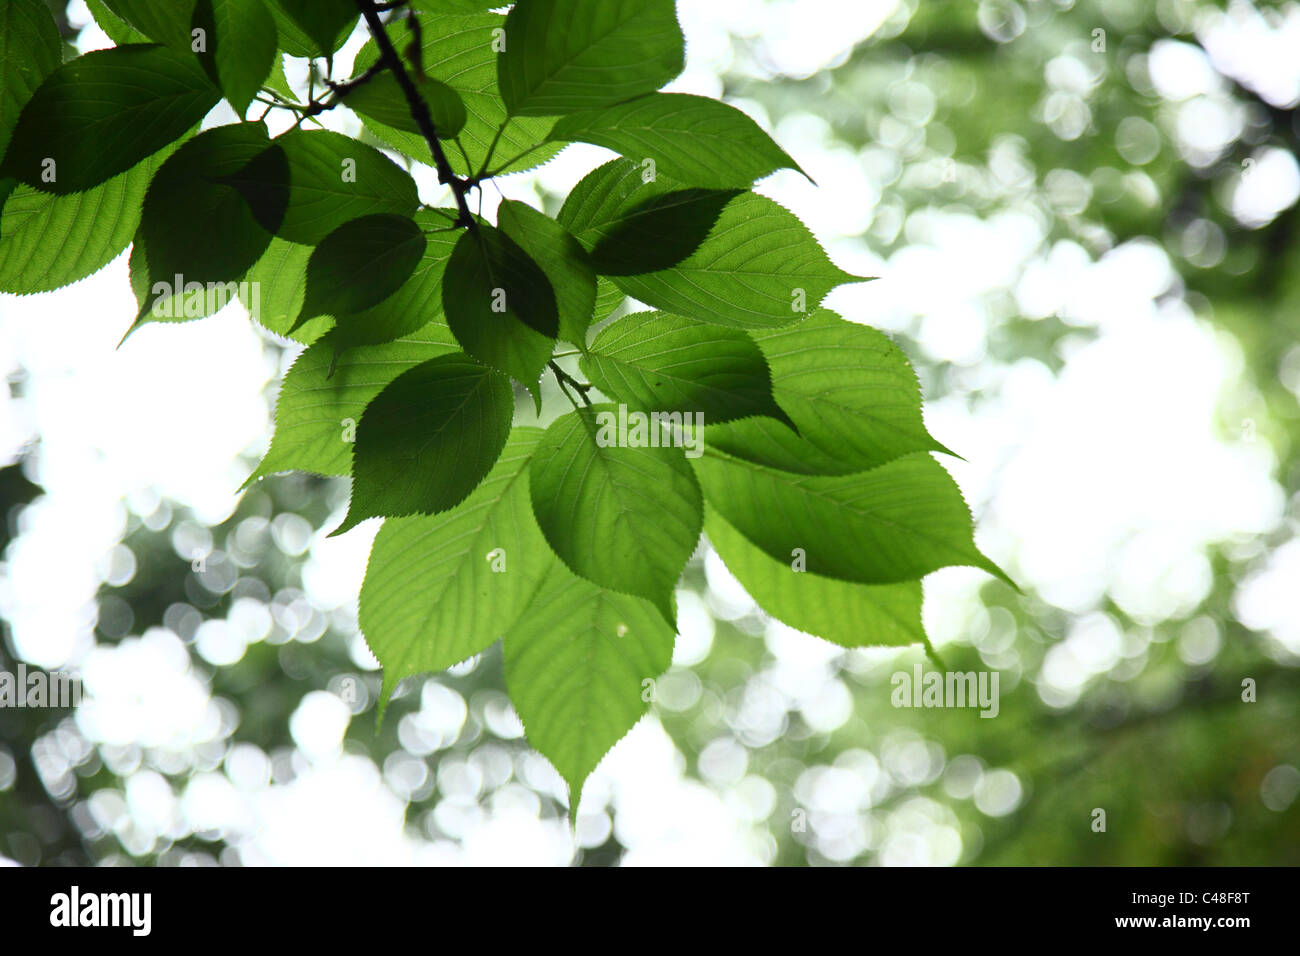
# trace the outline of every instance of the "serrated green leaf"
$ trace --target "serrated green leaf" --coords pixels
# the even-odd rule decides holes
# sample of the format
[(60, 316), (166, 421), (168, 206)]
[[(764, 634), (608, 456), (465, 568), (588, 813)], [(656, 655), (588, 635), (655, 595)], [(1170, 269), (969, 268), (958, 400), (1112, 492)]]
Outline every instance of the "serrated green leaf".
[[(370, 124), (376, 123), (411, 134), (420, 135), (419, 125), (411, 114), (411, 108), (395, 76), (390, 72), (384, 72), (349, 91), (342, 101)], [(429, 109), (431, 119), (439, 139), (453, 139), (463, 128), (467, 119), (466, 108), (458, 93), (445, 83), (427, 78), (416, 87)]]
[(143, 197), (151, 178), (171, 152), (170, 146), (131, 169), (85, 192), (59, 196), (19, 184), (5, 202), (0, 220), (0, 291), (23, 294), (54, 290), (95, 273), (119, 255), (131, 241), (139, 223)]
[(776, 328), (792, 324), (817, 307), (828, 292), (842, 283), (863, 281), (835, 267), (807, 228), (795, 216), (774, 201), (753, 193), (744, 193), (727, 204), (709, 236), (690, 257), (670, 269), (639, 275), (613, 277), (624, 293), (659, 309), (724, 326), (749, 329)]
[(570, 569), (594, 583), (651, 600), (668, 621), (673, 621), (672, 598), (675, 585), (699, 538), (703, 519), (700, 489), (681, 449), (669, 447), (633, 447), (630, 433), (626, 445), (618, 445), (615, 407), (604, 405), (579, 409), (560, 417), (549, 426), (530, 466), (530, 481), (534, 512), (550, 545)]
[(926, 642), (922, 621), (922, 588), (919, 580), (877, 586), (844, 582), (796, 569), (799, 555), (790, 555), (786, 561), (777, 561), (755, 546), (731, 526), (711, 506), (706, 509), (705, 532), (723, 562), (759, 606), (775, 618), (796, 629), (846, 647), (887, 645), (900, 646)]
[(434, 324), (401, 339), (381, 345), (338, 351), (330, 331), (301, 353), (284, 378), (276, 404), (274, 434), (270, 449), (244, 486), (265, 475), (294, 470), (327, 476), (347, 476), (351, 470), (352, 450), (358, 424), (367, 405), (401, 374), (431, 359), (459, 351), (447, 328)]
[(512, 239), (539, 265), (550, 281), (555, 293), (558, 311), (558, 336), (579, 346), (585, 344), (586, 331), (591, 321), (596, 299), (596, 275), (583, 248), (558, 222), (524, 203), (508, 200), (501, 203), (498, 209), (498, 223), (501, 230)]
[(307, 283), (303, 306), (295, 326), (322, 314), (350, 314), (374, 307), (394, 294), (409, 279), (425, 252), (425, 236), (416, 222), (407, 217), (388, 214), (376, 214), (351, 220), (326, 236), (312, 254), (307, 267)]
[(221, 89), (236, 113), (243, 117), (254, 96), (272, 71), (277, 55), (277, 35), (275, 22), (262, 0), (197, 0), (192, 23), (194, 28), (204, 30), (206, 34), (206, 49), (198, 56), (208, 74)]
[(787, 561), (797, 547), (806, 554), (808, 572), (840, 580), (868, 584), (886, 584), (914, 580), (944, 566), (965, 565), (981, 568), (1009, 582), (1003, 573), (977, 550), (973, 542), (970, 512), (950, 475), (926, 453), (900, 458), (869, 471), (834, 477), (797, 475), (734, 459), (711, 448), (694, 464), (708, 502), (738, 531), (776, 560)]
[(715, 189), (748, 189), (754, 182), (781, 168), (799, 169), (798, 165), (747, 115), (720, 101), (684, 93), (655, 93), (601, 109), (568, 114), (557, 121), (550, 135), (553, 140), (588, 142), (614, 150), (635, 163), (653, 159), (658, 171), (685, 185)]
[(267, 147), (269, 133), (261, 123), (246, 123), (212, 128), (187, 141), (168, 158), (153, 178), (144, 199), (135, 250), (144, 257), (131, 263), (138, 272), (141, 263), (148, 263), (144, 276), (147, 293), (143, 299), (137, 321), (186, 315), (187, 310), (173, 301), (175, 285), (221, 283), (237, 281), (262, 257), (272, 237), (254, 217), (238, 192), (218, 180), (236, 171)]
[(505, 104), (512, 115), (550, 116), (606, 106), (657, 90), (678, 75), (684, 67), (684, 39), (676, 15), (674, 0), (517, 0), (506, 20), (506, 46), (498, 61), (498, 82)]
[(766, 360), (754, 341), (742, 331), (715, 326), (664, 313), (646, 312), (626, 316), (603, 328), (581, 360), (582, 371), (606, 394), (644, 410), (702, 414), (706, 430), (712, 424), (764, 414), (788, 422), (788, 418), (773, 398), (771, 377)]
[(47, 192), (66, 194), (90, 189), (123, 172), (182, 136), (214, 106), (220, 96), (193, 57), (158, 46), (126, 46), (89, 53), (60, 66), (44, 80), (22, 111), (0, 169), (0, 173)]
[[(451, 165), (460, 176), (478, 172), (500, 130), (491, 165), (507, 173), (529, 169), (548, 160), (562, 148), (560, 144), (546, 142), (552, 123), (549, 119), (533, 117), (509, 117), (498, 90), (496, 65), (500, 40), (506, 17), (493, 13), (460, 15), (419, 13), (419, 21), (423, 27), (420, 59), (426, 76), (446, 84), (458, 93), (467, 111), (466, 123), (456, 139), (457, 147), (446, 151)], [(374, 122), (366, 124), (377, 137), (408, 155), (428, 164), (432, 159), (423, 137)], [(373, 38), (358, 52), (354, 76), (358, 76), (378, 59)], [(394, 35), (394, 44), (403, 50), (406, 42)]]
[(44, 0), (8, 0), (0, 9), (0, 156), (4, 156), (12, 132), (23, 107), (48, 75), (60, 66), (62, 61), (62, 44), (57, 27)]
[(442, 288), (443, 309), (448, 324), (465, 351), (478, 360), (513, 377), (530, 391), (540, 407), (539, 380), (553, 350), (559, 324), (555, 293), (545, 273), (516, 242), (499, 229), (480, 223), (475, 230), (462, 233), (449, 261)]
[(510, 431), (514, 407), (513, 391), (507, 378), (461, 354), (454, 353), (433, 359), (399, 375), (367, 407), (358, 426), (352, 468), (353, 484), (351, 505), (345, 521), (333, 534), (342, 534), (368, 517), (434, 514), (458, 506), (488, 474), (504, 447)]
[(341, 48), (353, 31), (359, 17), (359, 12), (353, 0), (265, 0), (277, 26), (280, 46), (292, 56), (313, 58), (330, 56)]
[(861, 471), (861, 467), (824, 452), (785, 424), (770, 418), (751, 418), (713, 426), (708, 433), (708, 443), (710, 447), (737, 458), (780, 470), (809, 475), (843, 475)]
[(291, 130), (273, 140), (270, 147), (225, 181), (240, 191), (263, 226), (290, 241), (314, 246), (336, 228), (359, 216), (382, 213), (411, 216), (419, 204), (416, 184), (409, 174), (375, 149), (342, 134), (326, 130)]
[(119, 46), (128, 44), (147, 43), (151, 42), (147, 36), (128, 23), (115, 13), (101, 0), (86, 0), (87, 5), (95, 21), (112, 42)]
[(949, 451), (929, 435), (922, 418), (919, 383), (905, 355), (886, 335), (872, 328), (848, 321), (828, 310), (818, 310), (797, 326), (776, 330), (758, 330), (751, 333), (771, 366), (776, 400), (790, 415), (802, 435), (824, 452), (864, 470), (917, 451)]
[(387, 519), (373, 543), (360, 598), (359, 621), (368, 645), (383, 666), (382, 707), (400, 680), (417, 673), (442, 670), (485, 650), (513, 625), (556, 563), (534, 519), (528, 492), (527, 464), (542, 433), (538, 428), (513, 429), (499, 459), (481, 485), (461, 504), (438, 515)]
[(192, 41), (191, 26), (195, 0), (119, 0), (105, 0), (107, 6), (117, 17), (151, 40), (181, 50), (190, 51)]
[(508, 631), (503, 642), (505, 677), (512, 703), (523, 724), (528, 742), (554, 765), (570, 787), (570, 819), (575, 818), (584, 782), (610, 749), (646, 714), (656, 680), (671, 664), (675, 632), (646, 601), (594, 585), (557, 566), (514, 627)]
[(306, 269), (313, 247), (273, 237), (264, 254), (245, 275), (240, 298), (253, 320), (275, 334), (306, 344), (312, 344), (333, 325), (333, 319), (325, 317), (312, 320), (291, 331), (305, 297)]
[(626, 300), (626, 295), (608, 277), (600, 276), (597, 282), (597, 292), (595, 305), (593, 310), (592, 325), (602, 322), (616, 312)]

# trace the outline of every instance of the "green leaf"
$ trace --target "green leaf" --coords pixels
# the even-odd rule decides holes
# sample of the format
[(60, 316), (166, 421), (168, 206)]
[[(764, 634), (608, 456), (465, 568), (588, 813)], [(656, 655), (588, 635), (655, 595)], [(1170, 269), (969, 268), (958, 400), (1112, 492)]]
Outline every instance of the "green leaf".
[(293, 242), (316, 245), (339, 226), (363, 215), (383, 213), (411, 216), (419, 205), (416, 184), (409, 174), (377, 150), (333, 131), (293, 129), (273, 140), (270, 147), (226, 181), (240, 191), (264, 227)]
[(724, 326), (749, 329), (774, 328), (788, 325), (803, 317), (802, 309), (814, 311), (826, 294), (841, 283), (863, 281), (837, 268), (799, 219), (771, 199), (746, 192), (727, 204), (708, 238), (691, 256), (672, 268), (642, 275), (614, 277), (623, 292), (656, 308)]
[(9, 176), (47, 192), (66, 194), (89, 189), (125, 171), (185, 134), (216, 104), (219, 95), (193, 57), (158, 46), (127, 46), (89, 53), (60, 66), (45, 79), (22, 111), (0, 170), (0, 177)]
[(808, 572), (840, 580), (869, 584), (885, 584), (914, 580), (944, 566), (967, 565), (981, 568), (1009, 582), (1005, 575), (977, 550), (973, 542), (970, 514), (958, 488), (945, 470), (927, 454), (911, 455), (862, 473), (830, 477), (797, 475), (734, 459), (711, 448), (694, 464), (708, 502), (736, 529), (775, 560), (788, 561), (797, 547), (806, 554)]
[(359, 424), (352, 471), (353, 481), (352, 502), (345, 521), (333, 534), (341, 534), (369, 517), (436, 513), (458, 506), (488, 474), (504, 447), (510, 431), (514, 406), (513, 391), (507, 378), (459, 353), (435, 358), (397, 376), (367, 407)]
[(706, 511), (705, 534), (725, 564), (759, 606), (770, 615), (796, 629), (846, 647), (879, 646), (903, 646), (927, 641), (922, 624), (922, 588), (919, 580), (879, 585), (854, 584), (797, 570), (797, 555), (779, 562), (757, 548), (709, 507)]
[(647, 711), (655, 680), (671, 665), (675, 630), (661, 619), (649, 603), (572, 576), (557, 566), (515, 626), (506, 633), (503, 643), (505, 678), (511, 701), (522, 722), (528, 742), (553, 764), (570, 787), (570, 818), (575, 819), (584, 781), (614, 744), (624, 736)]
[[(426, 77), (443, 82), (458, 93), (467, 111), (466, 121), (458, 137), (458, 148), (448, 150), (449, 161), (459, 175), (475, 174), (487, 159), (490, 147), (500, 131), (491, 166), (514, 173), (543, 163), (557, 153), (562, 145), (546, 142), (553, 121), (536, 117), (509, 117), (497, 87), (497, 54), (505, 23), (505, 17), (494, 13), (460, 15), (420, 13), (418, 17), (422, 27), (421, 61)], [(383, 141), (426, 164), (432, 161), (427, 144), (420, 136), (373, 121), (366, 126)], [(354, 76), (358, 76), (378, 59), (373, 38), (357, 54)], [(403, 50), (406, 41), (393, 40)]]
[(237, 114), (243, 116), (257, 92), (270, 75), (277, 58), (277, 35), (275, 22), (262, 0), (198, 0), (192, 26), (206, 30), (206, 50), (198, 56), (208, 74), (221, 89)]
[(709, 98), (679, 93), (655, 93), (601, 109), (569, 114), (557, 121), (551, 133), (552, 140), (588, 142), (611, 149), (639, 164), (650, 158), (661, 173), (687, 185), (719, 189), (748, 189), (752, 183), (783, 167), (803, 171), (749, 116), (726, 104)]
[(301, 353), (284, 378), (276, 404), (274, 436), (269, 451), (244, 486), (266, 475), (293, 470), (328, 476), (347, 476), (351, 471), (352, 450), (358, 424), (367, 405), (401, 374), (431, 359), (459, 351), (447, 328), (435, 324), (426, 327), (417, 333), (383, 345), (337, 351), (333, 333), (326, 334)]
[(130, 242), (139, 223), (142, 204), (149, 181), (171, 151), (170, 146), (126, 172), (84, 192), (58, 196), (22, 185), (16, 187), (4, 205), (0, 223), (0, 291), (23, 294), (51, 291), (93, 274), (117, 257)]
[(622, 306), (627, 297), (611, 280), (601, 275), (597, 282), (597, 293), (592, 320), (593, 325), (603, 321), (609, 317)]
[(62, 44), (57, 27), (44, 0), (8, 0), (0, 9), (0, 156), (4, 155), (12, 132), (22, 109), (45, 78), (62, 64)]
[(383, 666), (382, 707), (400, 680), (417, 673), (442, 670), (485, 650), (513, 625), (556, 563), (533, 517), (528, 491), (527, 465), (542, 433), (539, 428), (514, 428), (505, 447), (484, 482), (461, 504), (438, 515), (388, 519), (373, 543), (360, 598), (359, 620), (368, 645)]
[(844, 475), (862, 471), (862, 467), (826, 453), (786, 425), (771, 418), (752, 418), (713, 426), (708, 431), (708, 445), (731, 456), (776, 469), (809, 475)]
[(590, 380), (608, 395), (647, 411), (664, 411), (702, 414), (706, 426), (761, 414), (789, 421), (774, 399), (768, 365), (757, 345), (742, 331), (713, 326), (665, 313), (646, 312), (628, 315), (606, 326), (592, 343), (580, 364)]
[(105, 0), (106, 6), (120, 19), (153, 41), (170, 46), (178, 50), (190, 51), (192, 41), (191, 26), (195, 0), (119, 0)]
[(825, 453), (864, 470), (914, 452), (931, 451), (953, 454), (929, 435), (922, 420), (920, 387), (906, 356), (886, 335), (870, 327), (847, 321), (830, 310), (819, 310), (797, 325), (786, 329), (752, 332), (771, 368), (776, 399), (792, 418), (801, 434)]
[(150, 39), (115, 13), (101, 0), (86, 0), (89, 9), (95, 21), (113, 43), (119, 46), (128, 44), (149, 43)]
[(333, 319), (325, 317), (312, 320), (291, 331), (305, 299), (306, 269), (313, 247), (289, 242), (274, 236), (264, 254), (247, 273), (241, 288), (241, 300), (252, 318), (266, 329), (277, 335), (310, 345), (333, 325)]
[[(411, 109), (395, 76), (390, 72), (384, 72), (349, 91), (342, 102), (368, 121), (374, 121), (385, 126), (412, 134), (420, 135), (419, 125), (411, 114)], [(431, 119), (439, 139), (453, 139), (463, 128), (467, 119), (467, 112), (463, 101), (453, 88), (437, 80), (426, 79), (416, 87), (429, 109)]]
[(353, 31), (359, 17), (359, 12), (353, 0), (265, 0), (277, 26), (280, 46), (292, 56), (313, 58), (330, 56), (341, 48)]
[(501, 203), (498, 209), (498, 223), (501, 230), (514, 241), (542, 268), (554, 290), (559, 314), (558, 336), (579, 346), (585, 344), (586, 330), (591, 321), (596, 299), (596, 277), (584, 249), (558, 222), (522, 202), (508, 200)]
[(557, 298), (545, 273), (516, 242), (500, 230), (480, 222), (476, 229), (462, 233), (449, 261), (442, 288), (443, 309), (448, 324), (465, 351), (478, 360), (515, 378), (532, 393), (540, 409), (539, 378), (551, 355), (558, 330)]
[(651, 600), (669, 622), (673, 621), (672, 601), (675, 585), (698, 540), (702, 525), (702, 501), (699, 487), (680, 448), (631, 446), (636, 437), (629, 433), (627, 445), (618, 445), (615, 407), (606, 405), (572, 411), (550, 424), (531, 465), (530, 478), (534, 513), (551, 546), (571, 570), (596, 584)]
[(210, 129), (189, 140), (172, 154), (154, 176), (144, 200), (137, 245), (148, 265), (145, 276), (147, 291), (136, 322), (147, 320), (151, 311), (179, 315), (169, 291), (178, 283), (223, 283), (240, 279), (263, 255), (272, 237), (255, 219), (237, 191), (217, 180), (238, 170), (268, 146), (268, 132), (261, 123), (244, 123)]
[(351, 220), (325, 237), (312, 254), (307, 267), (307, 283), (303, 308), (295, 325), (322, 314), (355, 313), (375, 306), (395, 293), (410, 277), (425, 252), (425, 235), (411, 218), (389, 214), (376, 214)]
[(676, 15), (674, 0), (518, 0), (508, 15), (505, 28), (507, 44), (498, 61), (498, 81), (505, 104), (512, 115), (548, 116), (607, 106), (657, 90), (678, 75), (684, 67), (684, 39)]

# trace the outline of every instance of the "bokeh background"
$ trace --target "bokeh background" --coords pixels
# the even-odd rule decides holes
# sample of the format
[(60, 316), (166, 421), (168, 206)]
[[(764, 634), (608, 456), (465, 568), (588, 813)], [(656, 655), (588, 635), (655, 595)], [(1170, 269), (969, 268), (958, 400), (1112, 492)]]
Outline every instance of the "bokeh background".
[[(1024, 587), (1022, 595), (969, 568), (927, 577), (925, 622), (950, 669), (1000, 671), (1001, 711), (894, 709), (889, 676), (922, 660), (920, 649), (841, 649), (766, 619), (710, 550), (700, 549), (681, 584), (680, 641), (651, 713), (594, 774), (571, 834), (558, 775), (524, 743), (494, 649), (444, 674), (410, 680), (376, 733), (377, 666), (356, 629), (356, 599), (376, 521), (326, 540), (347, 506), (346, 482), (290, 475), (236, 493), (269, 441), (277, 380), (301, 348), (257, 329), (237, 304), (202, 322), (146, 327), (116, 348), (135, 311), (123, 256), (100, 273), (54, 294), (0, 298), (0, 549), (1, 670), (28, 665), (81, 673), (87, 697), (76, 710), (0, 710), (0, 858), (22, 864), (1192, 864), (1300, 864), (1300, 562), (1300, 4), (1163, 0), (680, 0), (689, 67), (671, 89), (724, 97), (766, 126), (818, 183), (782, 171), (759, 188), (800, 214), (845, 269), (879, 279), (836, 291), (826, 305), (894, 336), (919, 370), (930, 431), (965, 460), (945, 459), (975, 512), (980, 546)], [(506, 195), (554, 210), (565, 192), (607, 154), (588, 146), (485, 191), (486, 214)], [(81, 1), (52, 4), (78, 50), (109, 45)], [(416, 169), (425, 201), (441, 197), (428, 169)], [(338, 109), (327, 122), (355, 134), (356, 118)]]

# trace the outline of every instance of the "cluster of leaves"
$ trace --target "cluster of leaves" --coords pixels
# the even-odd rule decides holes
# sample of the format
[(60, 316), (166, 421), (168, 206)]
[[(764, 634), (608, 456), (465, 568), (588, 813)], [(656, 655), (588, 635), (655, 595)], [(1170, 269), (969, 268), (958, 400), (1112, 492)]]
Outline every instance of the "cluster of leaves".
[[(819, 307), (832, 288), (849, 281), (795, 215), (750, 189), (757, 179), (797, 164), (745, 114), (710, 98), (658, 91), (683, 69), (684, 45), (673, 0), (520, 0), (504, 15), (488, 0), (177, 0), (89, 0), (98, 23), (118, 45), (62, 62), (61, 43), (42, 0), (12, 0), (0, 15), (4, 86), (0, 101), (0, 290), (33, 294), (91, 274), (132, 242), (131, 277), (142, 323), (204, 317), (237, 293), (263, 327), (308, 345), (283, 381), (272, 447), (250, 480), (285, 469), (352, 477), (352, 502), (339, 533), (372, 516), (387, 519), (374, 544), (361, 597), (361, 627), (384, 668), (385, 699), (403, 677), (455, 665), (503, 637), (507, 684), (530, 741), (569, 781), (574, 810), (584, 778), (645, 711), (675, 643), (674, 589), (703, 532), (764, 610), (793, 626), (846, 646), (922, 643), (920, 578), (939, 567), (964, 563), (1001, 574), (973, 545), (970, 516), (955, 483), (929, 453), (946, 451), (924, 429), (917, 381), (904, 355), (884, 335)], [(470, 212), (469, 197), (489, 179), (544, 162), (570, 141), (598, 144), (621, 154), (582, 179), (554, 219), (521, 202), (502, 202), (495, 225)], [(409, 171), (361, 140), (305, 124), (343, 104), (394, 154), (431, 165), (456, 199), (452, 209), (423, 206)], [(629, 413), (675, 415), (674, 428), (612, 441), (606, 415)], [(321, 96), (298, 97), (283, 77), (284, 55), (325, 63)], [(370, 36), (349, 79), (332, 78), (333, 56), (362, 19)], [(559, 416), (543, 416), (541, 378), (549, 372), (574, 408)], [(244, 120), (198, 130), (222, 97)], [(292, 128), (274, 138), (263, 120), (276, 107), (294, 116)], [(622, 315), (627, 296), (660, 311)], [(515, 425), (535, 413), (547, 428)]]

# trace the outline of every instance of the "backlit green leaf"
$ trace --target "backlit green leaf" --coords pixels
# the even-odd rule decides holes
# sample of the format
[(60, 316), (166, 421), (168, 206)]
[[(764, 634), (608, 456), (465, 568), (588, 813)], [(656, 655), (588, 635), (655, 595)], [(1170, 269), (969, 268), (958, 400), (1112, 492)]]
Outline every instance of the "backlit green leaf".
[(397, 376), (367, 407), (358, 426), (352, 466), (353, 484), (351, 505), (346, 520), (333, 534), (341, 534), (368, 517), (434, 514), (458, 506), (488, 474), (507, 441), (513, 415), (514, 399), (508, 378), (455, 352), (426, 362)]
[(262, 0), (198, 0), (192, 25), (207, 32), (206, 49), (199, 57), (210, 77), (217, 83), (236, 112), (242, 116), (275, 64), (277, 52), (277, 36), (275, 22)]
[(552, 548), (574, 572), (599, 585), (648, 599), (672, 622), (672, 594), (682, 570), (696, 546), (702, 526), (702, 502), (699, 487), (680, 448), (649, 446), (648, 428), (644, 432), (645, 447), (634, 447), (635, 435), (619, 436), (614, 406), (604, 405), (572, 411), (550, 424), (530, 467), (531, 493), (536, 517)]
[(554, 290), (559, 314), (558, 335), (565, 340), (580, 345), (585, 344), (586, 330), (591, 321), (596, 298), (596, 276), (585, 252), (577, 241), (555, 220), (523, 203), (507, 200), (498, 207), (498, 223), (501, 230), (518, 244), (544, 271)]
[(684, 65), (684, 40), (676, 15), (674, 0), (518, 0), (506, 18), (506, 47), (498, 60), (498, 80), (504, 102), (512, 115), (549, 116), (610, 105), (657, 90), (680, 73)]
[(329, 476), (344, 476), (350, 474), (353, 445), (363, 411), (384, 388), (404, 372), (431, 359), (459, 351), (447, 328), (432, 324), (414, 334), (382, 345), (337, 351), (333, 333), (326, 334), (301, 353), (285, 376), (276, 402), (274, 434), (270, 449), (245, 485), (265, 475), (294, 470)]
[(703, 414), (706, 429), (713, 424), (760, 414), (788, 420), (773, 398), (771, 378), (766, 360), (754, 341), (742, 332), (663, 313), (646, 312), (626, 316), (603, 328), (580, 363), (585, 374), (606, 394), (647, 411), (656, 410)]
[(764, 611), (791, 627), (846, 647), (886, 645), (901, 646), (926, 641), (922, 625), (922, 588), (919, 580), (879, 585), (849, 583), (799, 570), (799, 554), (790, 555), (788, 560), (779, 562), (752, 544), (709, 507), (706, 511), (706, 534), (728, 569)]
[(217, 102), (219, 95), (193, 56), (158, 46), (127, 46), (88, 53), (57, 68), (43, 82), (22, 111), (0, 170), (1, 174), (48, 192), (64, 194), (87, 190), (128, 169), (174, 141), (196, 124)]
[(46, 77), (62, 63), (62, 45), (56, 24), (43, 0), (8, 0), (0, 9), (0, 156), (4, 155), (13, 129), (23, 107)]
[[(406, 133), (419, 135), (420, 130), (397, 80), (390, 72), (383, 72), (347, 93), (343, 102), (365, 119)], [(464, 128), (467, 118), (465, 105), (454, 89), (437, 80), (426, 79), (416, 87), (429, 109), (431, 119), (439, 139), (453, 139)]]
[(675, 632), (646, 601), (592, 584), (557, 567), (514, 627), (508, 631), (503, 642), (506, 684), (529, 743), (551, 762), (570, 787), (570, 818), (575, 820), (584, 782), (609, 750), (645, 715), (654, 692), (654, 682), (671, 664)]
[(637, 164), (652, 159), (658, 171), (686, 185), (719, 189), (747, 189), (756, 181), (781, 168), (800, 169), (794, 161), (747, 115), (724, 103), (704, 97), (678, 93), (654, 93), (628, 102), (564, 116), (555, 124), (550, 137), (555, 140), (587, 142), (613, 149)]
[(708, 501), (734, 528), (776, 560), (788, 561), (796, 548), (805, 552), (808, 572), (840, 580), (869, 584), (885, 584), (913, 580), (947, 565), (976, 566), (1005, 579), (1005, 575), (977, 550), (973, 542), (970, 514), (958, 488), (945, 470), (927, 454), (911, 455), (862, 473), (829, 477), (791, 474), (734, 459), (711, 448), (694, 463)]
[(752, 193), (744, 193), (728, 203), (705, 242), (688, 258), (672, 268), (647, 274), (614, 277), (622, 291), (658, 309), (725, 326), (750, 329), (775, 328), (789, 325), (817, 307), (828, 292), (846, 282), (862, 281), (835, 266), (806, 227), (792, 214), (771, 199)]
[(419, 226), (409, 217), (377, 213), (349, 221), (324, 238), (312, 254), (307, 267), (307, 282), (304, 304), (296, 325), (319, 315), (355, 313), (376, 306), (397, 291), (409, 278), (425, 252), (425, 237)]
[(529, 499), (527, 465), (542, 432), (534, 428), (514, 429), (498, 460), (481, 485), (459, 505), (440, 514), (388, 519), (373, 544), (360, 597), (360, 623), (368, 644), (383, 665), (383, 702), (402, 678), (421, 672), (443, 670), (484, 650), (513, 625), (533, 597), (546, 573), (557, 564), (535, 521)]
[(443, 307), (447, 323), (466, 352), (478, 360), (515, 378), (534, 395), (540, 406), (539, 380), (553, 350), (559, 322), (554, 289), (543, 271), (516, 242), (499, 229), (480, 223), (476, 230), (462, 232), (449, 262), (442, 288)]

